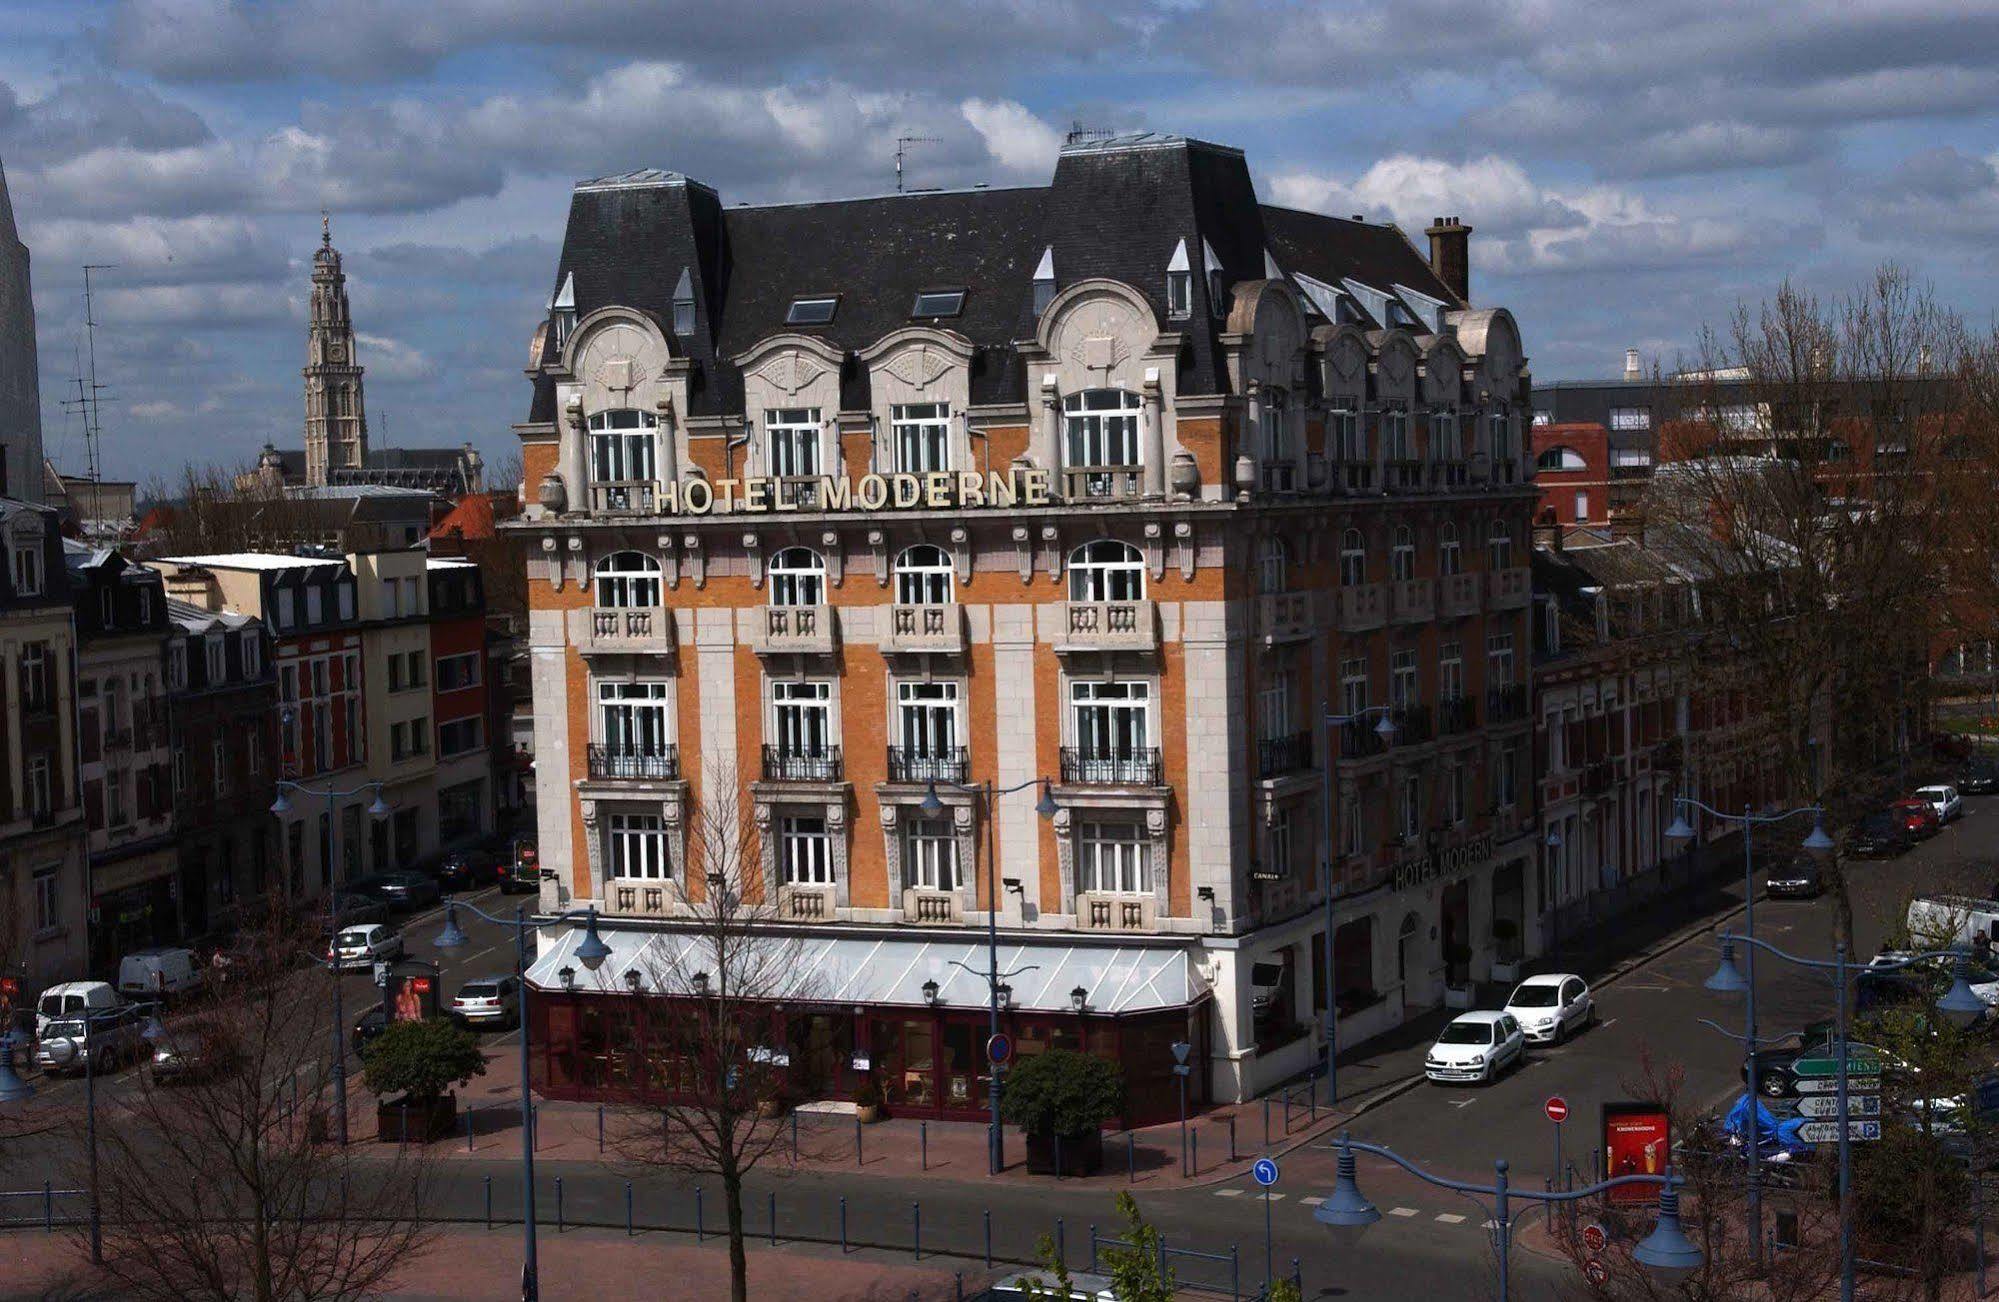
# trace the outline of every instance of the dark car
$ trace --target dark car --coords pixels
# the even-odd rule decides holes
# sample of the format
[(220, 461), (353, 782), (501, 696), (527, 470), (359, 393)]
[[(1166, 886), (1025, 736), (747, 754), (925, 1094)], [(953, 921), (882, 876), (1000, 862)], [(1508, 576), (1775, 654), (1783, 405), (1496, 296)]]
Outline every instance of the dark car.
[(413, 909), (435, 902), (441, 897), (437, 882), (426, 874), (404, 871), (392, 871), (365, 877), (349, 883), (349, 890), (374, 899), (392, 908)]
[(1844, 852), (1850, 857), (1895, 857), (1913, 847), (1914, 837), (1908, 828), (1906, 819), (1893, 810), (1878, 810), (1863, 817), (1847, 835)]
[(1823, 879), (1819, 865), (1811, 856), (1800, 854), (1786, 863), (1770, 869), (1766, 877), (1766, 894), (1773, 898), (1810, 899), (1823, 893)]
[[(1768, 1098), (1785, 1098), (1800, 1095), (1798, 1083), (1802, 1076), (1797, 1065), (1804, 1060), (1825, 1060), (1834, 1058), (1834, 1037), (1821, 1027), (1816, 1026), (1808, 1029), (1788, 1045), (1758, 1050), (1755, 1054), (1758, 1093)], [(1848, 1041), (1849, 1061), (1883, 1062), (1883, 1056), (1877, 1048), (1855, 1041)], [(1749, 1069), (1746, 1064), (1740, 1071), (1746, 1082)], [(1849, 1079), (1859, 1071), (1849, 1067)]]
[(1999, 765), (1981, 761), (1973, 761), (1960, 769), (1953, 777), (1952, 783), (1961, 794), (1982, 795), (1999, 791)]
[(504, 894), (531, 893), (539, 890), (540, 878), (540, 868), (536, 848), (532, 842), (522, 841), (516, 847), (512, 860), (503, 860), (499, 867), (498, 885)]
[(443, 855), (436, 868), (436, 878), (441, 888), (449, 890), (471, 889), (494, 884), (499, 880), (503, 857), (500, 851), (489, 845), (477, 845), (449, 851)]
[(352, 1047), (357, 1056), (365, 1056), (366, 1049), (383, 1034), (388, 1024), (384, 1005), (378, 1004), (365, 1012), (354, 1022), (351, 1032)]

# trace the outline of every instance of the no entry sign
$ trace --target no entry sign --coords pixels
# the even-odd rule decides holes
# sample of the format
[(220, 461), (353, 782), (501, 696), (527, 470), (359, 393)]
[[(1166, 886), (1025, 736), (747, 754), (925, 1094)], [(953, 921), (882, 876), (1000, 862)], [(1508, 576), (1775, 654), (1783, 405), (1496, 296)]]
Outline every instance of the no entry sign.
[(1569, 1109), (1565, 1099), (1560, 1096), (1552, 1096), (1545, 1101), (1544, 1111), (1549, 1120), (1558, 1123), (1564, 1122), (1569, 1114)]

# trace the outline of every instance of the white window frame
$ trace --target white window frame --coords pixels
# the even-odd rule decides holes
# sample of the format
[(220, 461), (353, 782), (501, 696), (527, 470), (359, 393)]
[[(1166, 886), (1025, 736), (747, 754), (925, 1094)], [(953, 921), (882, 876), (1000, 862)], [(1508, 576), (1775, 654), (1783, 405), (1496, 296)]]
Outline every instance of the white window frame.
[(238, 636), (239, 648), (243, 669), (243, 676), (246, 681), (254, 681), (261, 677), (261, 638), (254, 626), (241, 631)]
[[(655, 413), (635, 408), (612, 408), (589, 413), (588, 421), (590, 479), (593, 484), (650, 484), (657, 479), (657, 440), (658, 418)], [(612, 504), (621, 507), (630, 503), (620, 501)]]
[[(1143, 450), (1140, 426), (1143, 401), (1140, 395), (1120, 388), (1095, 388), (1068, 394), (1063, 398), (1063, 465), (1066, 470), (1128, 470), (1142, 467)], [(1093, 495), (1107, 495), (1113, 490), (1108, 476), (1100, 486), (1093, 479), (1088, 490)]]
[(1368, 461), (1368, 452), (1360, 411), (1355, 407), (1336, 407), (1328, 412), (1327, 419), (1334, 460), (1352, 463)]
[(1289, 553), (1284, 541), (1275, 535), (1267, 535), (1259, 542), (1257, 560), (1258, 590), (1261, 595), (1274, 595), (1286, 591), (1288, 586)]
[(184, 640), (176, 639), (168, 644), (166, 676), (170, 690), (179, 691), (186, 690), (189, 684), (187, 647)]
[(1391, 579), (1398, 581), (1410, 581), (1415, 577), (1415, 566), (1416, 552), (1414, 532), (1408, 525), (1398, 525), (1395, 530), (1391, 548)]
[(1349, 528), (1342, 533), (1340, 560), (1341, 582), (1343, 586), (1359, 586), (1366, 583), (1367, 548), (1364, 534), (1359, 529)]
[(895, 471), (902, 473), (919, 474), (953, 470), (950, 406), (943, 402), (894, 404), (891, 408), (890, 432)]
[(958, 842), (951, 818), (945, 817), (908, 819), (904, 825), (902, 853), (905, 886), (912, 889), (943, 891), (956, 891), (959, 887)]
[(824, 815), (783, 815), (779, 821), (779, 870), (784, 885), (830, 885), (835, 881), (831, 837)]
[(948, 761), (960, 745), (962, 704), (960, 686), (955, 680), (929, 682), (909, 681), (896, 683), (896, 738), (907, 762)]
[(667, 881), (672, 879), (671, 847), (664, 821), (660, 814), (615, 811), (606, 815), (605, 839), (603, 848), (605, 872), (608, 879), (626, 881)]
[(610, 680), (597, 683), (596, 740), (611, 757), (657, 758), (664, 755), (672, 742), (672, 684), (664, 680)]
[(49, 756), (45, 753), (36, 753), (30, 757), (26, 766), (26, 793), (28, 807), (31, 815), (44, 817), (53, 812), (53, 769)]
[(37, 539), (25, 544), (11, 548), (15, 597), (20, 598), (39, 596), (43, 593), (44, 576), (43, 563), (44, 559), (41, 541)]
[(1351, 657), (1341, 661), (1341, 679), (1342, 713), (1351, 718), (1359, 715), (1368, 708), (1371, 691), (1371, 682), (1366, 659), (1362, 657)]
[(655, 609), (662, 605), (662, 567), (656, 558), (637, 550), (625, 550), (605, 556), (595, 564), (593, 579), (593, 601), (599, 609)]
[(1511, 527), (1505, 521), (1495, 520), (1490, 523), (1487, 536), (1488, 567), (1496, 572), (1513, 568), (1513, 539)]
[(222, 686), (228, 682), (226, 646), (222, 633), (209, 633), (204, 638), (204, 653), (209, 685), (213, 687)]
[(937, 545), (925, 543), (908, 546), (896, 556), (893, 567), (897, 605), (934, 605), (949, 604), (955, 601), (955, 570), (949, 553)]
[(777, 408), (764, 411), (764, 454), (766, 471), (769, 476), (782, 479), (815, 478), (824, 473), (821, 443), (822, 427), (819, 408)]
[(773, 607), (810, 607), (826, 604), (827, 571), (824, 559), (818, 552), (808, 547), (793, 546), (782, 549), (772, 557), (768, 570), (769, 604)]
[(1076, 547), (1068, 557), (1069, 599), (1074, 602), (1112, 602), (1144, 600), (1146, 581), (1144, 558), (1138, 549), (1118, 539), (1100, 538)]
[(1517, 684), (1514, 636), (1512, 632), (1502, 632), (1487, 635), (1487, 688), (1510, 686)]
[(212, 743), (212, 780), (214, 794), (218, 796), (226, 795), (229, 789), (229, 782), (227, 764), (227, 746), (225, 737), (217, 736)]
[(1114, 762), (1138, 759), (1151, 748), (1151, 683), (1141, 679), (1113, 680), (1090, 680), (1071, 681), (1069, 696), (1072, 744), (1087, 762)]
[(833, 716), (832, 683), (822, 680), (778, 681), (771, 684), (771, 736), (780, 755), (806, 758), (828, 758), (839, 736)]
[(1150, 838), (1142, 824), (1135, 822), (1093, 819), (1079, 822), (1074, 833), (1076, 886), (1079, 893), (1146, 896), (1153, 894)]
[(1449, 577), (1462, 573), (1463, 565), (1460, 535), (1456, 523), (1446, 521), (1439, 525), (1438, 544), (1438, 570), (1440, 576)]

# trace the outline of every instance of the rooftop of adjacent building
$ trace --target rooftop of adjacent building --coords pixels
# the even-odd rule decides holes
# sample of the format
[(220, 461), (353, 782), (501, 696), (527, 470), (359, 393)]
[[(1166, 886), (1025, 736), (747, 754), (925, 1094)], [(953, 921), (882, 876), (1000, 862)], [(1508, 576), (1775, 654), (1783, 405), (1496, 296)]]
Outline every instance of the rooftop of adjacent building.
[(261, 625), (261, 620), (227, 608), (212, 610), (170, 596), (166, 603), (170, 622), (187, 634), (197, 635), (220, 629), (234, 630)]
[(270, 571), (341, 565), (345, 563), (342, 557), (317, 557), (246, 552), (200, 555), (163, 556), (154, 559), (161, 563), (216, 569)]

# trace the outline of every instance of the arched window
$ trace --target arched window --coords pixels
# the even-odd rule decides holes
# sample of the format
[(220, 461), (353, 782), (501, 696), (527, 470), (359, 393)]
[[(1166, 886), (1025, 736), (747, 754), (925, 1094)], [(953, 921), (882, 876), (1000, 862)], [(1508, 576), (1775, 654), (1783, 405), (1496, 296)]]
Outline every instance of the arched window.
[(790, 547), (780, 551), (773, 557), (769, 567), (770, 605), (783, 607), (824, 605), (826, 598), (826, 577), (824, 559), (809, 547)]
[(1076, 548), (1069, 557), (1070, 600), (1081, 602), (1127, 601), (1144, 599), (1144, 568), (1142, 556), (1136, 548), (1117, 540), (1100, 539)]
[(1586, 460), (1574, 449), (1566, 445), (1556, 445), (1545, 450), (1536, 458), (1536, 469), (1543, 471), (1582, 471), (1588, 469)]
[(1359, 530), (1350, 528), (1343, 533), (1341, 548), (1341, 583), (1347, 586), (1356, 586), (1366, 582), (1366, 547), (1364, 538)]
[(1258, 590), (1261, 594), (1270, 595), (1285, 591), (1288, 585), (1288, 552), (1282, 539), (1272, 536), (1263, 539), (1259, 545), (1257, 564)]
[(954, 573), (950, 558), (942, 548), (931, 544), (919, 544), (907, 548), (898, 555), (894, 563), (896, 603), (906, 605), (933, 605), (948, 604), (954, 600)]
[(623, 551), (603, 557), (595, 566), (595, 605), (604, 608), (655, 608), (662, 604), (661, 564), (655, 559), (637, 551)]
[(1488, 567), (1494, 571), (1512, 568), (1513, 537), (1510, 525), (1503, 521), (1495, 520), (1490, 524), (1487, 537), (1488, 555)]
[(1261, 391), (1259, 407), (1261, 473), (1264, 489), (1288, 492), (1293, 486), (1294, 469), (1293, 465), (1288, 412), (1288, 396), (1284, 388), (1266, 387)]
[(1414, 579), (1415, 553), (1414, 533), (1408, 525), (1400, 525), (1395, 530), (1391, 552), (1391, 577), (1399, 582)]
[(1462, 573), (1462, 558), (1459, 532), (1455, 523), (1447, 521), (1439, 527), (1438, 550), (1439, 575), (1450, 576)]
[(1136, 494), (1138, 486), (1137, 468), (1141, 465), (1139, 438), (1140, 395), (1118, 389), (1094, 389), (1068, 395), (1064, 399), (1064, 447), (1065, 489), (1070, 497), (1110, 497)]
[(612, 409), (590, 413), (588, 420), (590, 435), (590, 470), (592, 482), (597, 485), (621, 485), (641, 481), (649, 485), (655, 477), (657, 415), (638, 409)]

